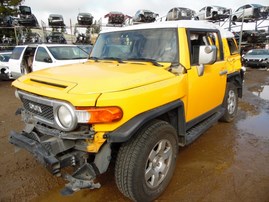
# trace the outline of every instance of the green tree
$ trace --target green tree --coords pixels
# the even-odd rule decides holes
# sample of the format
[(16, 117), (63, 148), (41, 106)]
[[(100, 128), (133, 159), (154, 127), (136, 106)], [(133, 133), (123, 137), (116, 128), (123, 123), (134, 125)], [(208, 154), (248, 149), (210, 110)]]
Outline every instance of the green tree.
[[(24, 0), (0, 0), (0, 26), (7, 26), (3, 24), (3, 21), (6, 16), (12, 16), (17, 17), (19, 10), (19, 6), (22, 5), (23, 2), (24, 4)], [(16, 42), (15, 31), (13, 28), (9, 27), (1, 27), (0, 30), (0, 43), (1, 45), (5, 45), (7, 42), (5, 41), (9, 40), (11, 42), (8, 42), (9, 45), (13, 44)]]
[(3, 16), (9, 16), (7, 15), (17, 16), (18, 12), (18, 6), (22, 4), (25, 1), (23, 0), (0, 0), (0, 15)]

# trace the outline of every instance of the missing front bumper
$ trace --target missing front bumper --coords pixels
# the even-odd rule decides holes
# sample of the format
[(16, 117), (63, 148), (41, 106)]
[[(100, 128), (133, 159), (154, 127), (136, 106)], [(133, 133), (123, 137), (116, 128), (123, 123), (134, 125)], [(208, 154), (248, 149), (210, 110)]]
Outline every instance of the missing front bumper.
[[(14, 145), (21, 148), (25, 149), (34, 155), (38, 161), (46, 167), (52, 174), (57, 176), (61, 176), (61, 169), (68, 166), (72, 166), (76, 165), (76, 161), (81, 162), (76, 166), (80, 166), (71, 174), (63, 174), (63, 178), (69, 182), (61, 192), (64, 195), (68, 195), (72, 193), (81, 189), (87, 188), (92, 189), (99, 188), (102, 186), (98, 183), (95, 183), (94, 181), (97, 175), (101, 172), (105, 172), (109, 163), (109, 161), (100, 160), (98, 157), (93, 163), (88, 163), (85, 157), (78, 151), (67, 153), (66, 151), (64, 155), (57, 154), (56, 155), (45, 149), (41, 143), (35, 140), (28, 137), (26, 133), (18, 133), (11, 131), (9, 138), (9, 142)], [(110, 147), (108, 144), (103, 151), (110, 157)], [(69, 152), (70, 149), (64, 150)], [(106, 167), (102, 167), (105, 163)], [(103, 155), (107, 158), (108, 160), (107, 156)], [(97, 167), (99, 165), (99, 168)]]

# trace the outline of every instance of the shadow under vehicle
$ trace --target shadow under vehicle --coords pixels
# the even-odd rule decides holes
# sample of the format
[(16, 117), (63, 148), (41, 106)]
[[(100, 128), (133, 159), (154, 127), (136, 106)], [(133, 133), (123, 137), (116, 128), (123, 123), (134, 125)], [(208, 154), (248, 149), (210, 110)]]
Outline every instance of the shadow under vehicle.
[(223, 20), (229, 17), (230, 13), (230, 9), (224, 8), (226, 7), (216, 6), (206, 6), (199, 10), (199, 12), (195, 15), (195, 19), (198, 20)]
[(134, 23), (141, 22), (148, 23), (156, 21), (156, 18), (160, 15), (149, 10), (139, 9), (141, 10), (139, 10), (136, 12), (134, 18), (133, 16), (133, 21)]

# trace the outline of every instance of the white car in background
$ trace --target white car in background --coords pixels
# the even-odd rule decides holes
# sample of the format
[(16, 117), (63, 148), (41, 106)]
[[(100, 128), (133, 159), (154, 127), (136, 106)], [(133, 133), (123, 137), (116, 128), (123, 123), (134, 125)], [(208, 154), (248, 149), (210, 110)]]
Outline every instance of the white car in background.
[(12, 52), (10, 51), (3, 51), (5, 52), (0, 52), (0, 80), (9, 80), (10, 75), (10, 71), (8, 66), (8, 62), (11, 56)]
[(230, 9), (224, 8), (226, 7), (216, 6), (206, 6), (199, 10), (195, 16), (194, 20), (224, 20), (224, 19), (229, 17), (230, 13)]
[(34, 44), (30, 45), (20, 45), (15, 47), (10, 58), (9, 62), (9, 66), (11, 73), (11, 78), (15, 79), (24, 74), (31, 73), (29, 72), (35, 71), (46, 68), (59, 66), (67, 64), (81, 63), (88, 60), (89, 54), (85, 51), (75, 45), (57, 44)]
[(233, 22), (238, 22), (242, 21), (244, 15), (244, 22), (254, 21), (257, 20), (262, 19), (266, 19), (268, 18), (269, 10), (269, 6), (263, 6), (259, 4), (247, 4), (238, 8), (233, 14), (232, 18)]
[(170, 21), (183, 20), (189, 20), (193, 19), (194, 15), (195, 15), (195, 11), (191, 9), (182, 7), (175, 7), (171, 9), (170, 9), (167, 14), (166, 19), (166, 21)]

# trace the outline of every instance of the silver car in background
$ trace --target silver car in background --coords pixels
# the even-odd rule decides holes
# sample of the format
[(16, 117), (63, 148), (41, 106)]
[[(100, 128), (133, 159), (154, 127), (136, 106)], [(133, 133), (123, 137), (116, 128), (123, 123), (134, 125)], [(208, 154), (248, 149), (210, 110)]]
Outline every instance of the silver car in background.
[(206, 6), (199, 10), (195, 17), (195, 20), (225, 20), (223, 19), (228, 18), (231, 12), (230, 13), (230, 9), (224, 7), (218, 6)]
[(269, 6), (263, 6), (259, 4), (247, 4), (240, 7), (233, 13), (232, 19), (235, 23), (236, 21), (238, 22), (242, 21), (244, 15), (244, 22), (254, 21), (260, 19), (264, 19), (268, 18), (269, 10)]
[(246, 54), (242, 56), (243, 64), (244, 66), (249, 67), (265, 67), (269, 68), (269, 49), (251, 49), (253, 50), (249, 50)]
[(146, 22), (148, 23), (156, 21), (156, 18), (160, 15), (149, 10), (146, 10), (142, 9), (140, 10), (139, 10), (136, 12), (134, 17), (133, 18), (133, 22)]
[(180, 7), (176, 7), (174, 8), (173, 8), (168, 12), (166, 17), (166, 21), (185, 20), (189, 20), (193, 19), (194, 15), (195, 15), (195, 11), (188, 8)]

